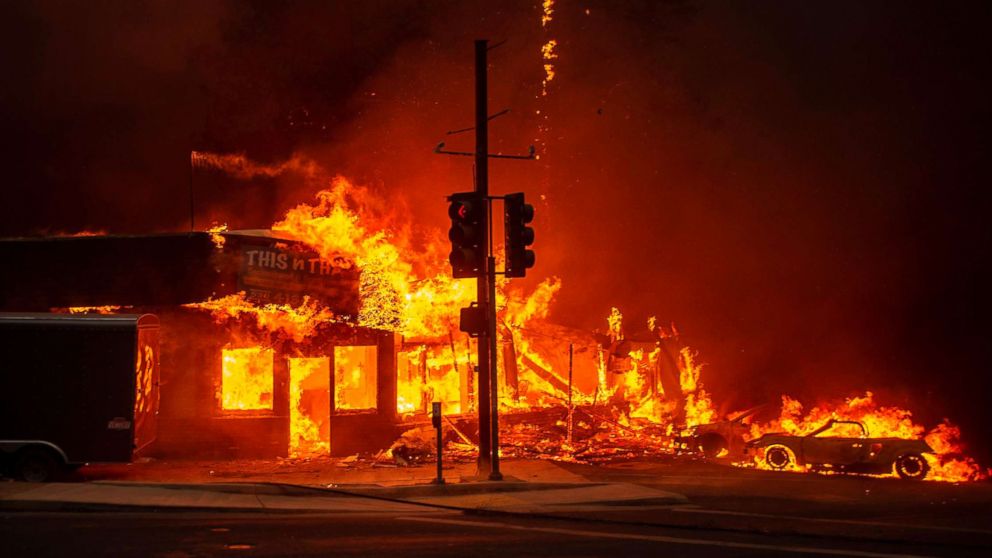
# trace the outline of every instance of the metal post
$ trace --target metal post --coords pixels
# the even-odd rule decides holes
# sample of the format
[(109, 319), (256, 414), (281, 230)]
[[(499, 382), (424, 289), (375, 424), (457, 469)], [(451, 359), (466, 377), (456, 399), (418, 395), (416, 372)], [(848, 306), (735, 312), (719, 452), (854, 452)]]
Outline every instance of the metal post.
[(443, 461), (443, 448), (441, 402), (432, 402), (432, 423), (436, 430), (437, 442), (437, 452), (436, 467), (437, 467), (436, 478), (431, 482), (434, 484), (444, 484), (442, 467)]
[(569, 444), (571, 444), (573, 440), (573, 386), (573, 344), (569, 343), (569, 357), (568, 380), (568, 418), (567, 431)]
[(189, 201), (190, 223), (190, 232), (195, 232), (194, 192), (194, 172), (195, 164), (194, 166), (195, 151), (192, 151), (190, 157), (189, 180)]
[(488, 271), (489, 293), (488, 299), (491, 303), (488, 308), (487, 327), (489, 333), (490, 361), (491, 372), (490, 377), (491, 423), (492, 433), (491, 437), (492, 443), (492, 470), (489, 476), (489, 480), (503, 480), (500, 470), (499, 448), (498, 411), (499, 400), (498, 381), (497, 349), (496, 309), (495, 304), (496, 299), (495, 290), (495, 269), (496, 265), (494, 256), (489, 256), (487, 264)]
[[(476, 142), (475, 148), (476, 192), (483, 198), (488, 198), (488, 119), (487, 86), (487, 40), (475, 40), (475, 120)], [(493, 472), (492, 461), (491, 390), (490, 344), (488, 339), (494, 332), (490, 330), (486, 332), (485, 339), (480, 336), (478, 344), (478, 375), (479, 451), (478, 468), (479, 476), (488, 476)], [(489, 311), (489, 271), (487, 258), (477, 280), (477, 299), (480, 305)], [(481, 235), (480, 242), (488, 251), (489, 241), (489, 218), (488, 211), (483, 211), (483, 221), (480, 225)]]

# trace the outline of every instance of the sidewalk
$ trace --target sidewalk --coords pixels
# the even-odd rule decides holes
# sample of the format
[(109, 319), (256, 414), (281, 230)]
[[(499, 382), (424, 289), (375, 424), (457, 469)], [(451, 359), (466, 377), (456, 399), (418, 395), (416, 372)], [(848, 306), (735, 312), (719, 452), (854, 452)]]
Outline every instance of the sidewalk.
[(669, 505), (686, 503), (685, 497), (677, 494), (624, 484), (528, 483), (510, 481), (444, 485), (417, 485), (402, 487), (359, 486), (328, 489), (289, 485), (246, 483), (174, 484), (153, 484), (128, 482), (54, 483), (36, 485), (15, 483), (0, 484), (0, 509), (16, 510), (125, 509), (147, 508), (158, 509), (232, 511), (303, 511), (367, 513), (422, 513), (441, 510), (492, 511), (518, 513), (537, 513), (594, 511), (618, 505)]
[(678, 494), (622, 483), (593, 483), (549, 461), (510, 460), (504, 463), (505, 481), (478, 481), (474, 464), (454, 464), (444, 471), (445, 485), (430, 484), (436, 471), (433, 467), (383, 468), (365, 466), (339, 467), (322, 461), (270, 464), (270, 468), (232, 467), (224, 463), (158, 462), (128, 466), (95, 467), (84, 469), (80, 478), (91, 482), (53, 483), (41, 485), (8, 482), (0, 483), (0, 509), (63, 509), (70, 507), (100, 506), (106, 507), (277, 511), (423, 512), (432, 509), (457, 509), (528, 513), (544, 513), (564, 511), (593, 511), (622, 502), (644, 504), (684, 504), (687, 498)]

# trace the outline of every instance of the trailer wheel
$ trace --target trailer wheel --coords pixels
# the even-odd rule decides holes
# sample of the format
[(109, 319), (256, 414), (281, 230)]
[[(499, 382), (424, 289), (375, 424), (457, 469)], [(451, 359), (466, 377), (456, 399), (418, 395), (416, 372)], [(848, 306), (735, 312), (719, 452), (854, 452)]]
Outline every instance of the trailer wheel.
[(902, 479), (919, 480), (925, 478), (929, 470), (929, 465), (922, 455), (914, 453), (902, 455), (896, 459), (894, 466), (897, 473)]
[(792, 460), (790, 453), (786, 447), (779, 445), (775, 445), (768, 448), (765, 452), (765, 461), (768, 466), (776, 470), (782, 470), (789, 466)]
[(52, 480), (60, 467), (60, 460), (55, 457), (51, 451), (37, 447), (28, 447), (17, 452), (14, 461), (13, 472), (16, 477), (27, 482), (46, 482)]

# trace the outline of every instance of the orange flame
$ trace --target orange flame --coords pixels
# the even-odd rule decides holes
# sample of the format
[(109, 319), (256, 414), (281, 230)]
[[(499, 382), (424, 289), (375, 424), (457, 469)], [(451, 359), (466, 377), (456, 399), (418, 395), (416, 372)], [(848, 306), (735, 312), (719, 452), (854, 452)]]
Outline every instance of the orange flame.
[(271, 410), (273, 406), (273, 350), (260, 347), (249, 347), (247, 348), (227, 348), (222, 350), (222, 367), (221, 396), (222, 408), (226, 410)]
[[(329, 357), (318, 358), (289, 358), (290, 386), (290, 456), (296, 458), (322, 454), (329, 452), (329, 426), (324, 424), (329, 416)], [(327, 398), (307, 396), (315, 392)], [(328, 435), (322, 434), (325, 429)]]
[[(381, 197), (338, 176), (316, 196), (316, 204), (300, 204), (272, 227), (308, 245), (326, 260), (341, 256), (354, 261), (361, 271), (359, 325), (401, 333), (408, 343), (399, 356), (397, 411), (403, 413), (422, 412), (437, 400), (451, 413), (468, 412), (474, 408), (471, 342), (458, 331), (458, 311), (475, 298), (475, 283), (451, 278), (445, 261), (446, 241), (434, 235), (415, 243), (411, 227), (382, 206)], [(609, 446), (621, 439), (604, 433), (621, 427), (625, 442), (658, 447), (658, 437), (647, 429), (671, 429), (677, 401), (684, 412), (684, 421), (688, 426), (709, 423), (719, 418), (704, 386), (698, 354), (686, 346), (679, 348), (676, 363), (681, 394), (665, 393), (653, 375), (660, 371), (661, 346), (641, 345), (625, 354), (610, 354), (619, 345), (626, 344), (622, 313), (614, 307), (606, 320), (611, 348), (595, 346), (588, 350), (590, 381), (586, 392), (569, 385), (567, 369), (535, 341), (549, 335), (540, 329), (562, 284), (557, 278), (549, 278), (528, 294), (512, 288), (506, 280), (500, 280), (496, 291), (501, 353), (499, 405), (507, 410), (564, 405), (570, 398), (575, 405), (624, 406), (618, 415), (591, 415), (575, 422), (582, 428), (598, 430), (587, 443)], [(928, 457), (932, 473), (928, 478), (953, 481), (974, 480), (988, 477), (973, 460), (961, 455), (960, 431), (947, 421), (928, 432), (913, 421), (909, 411), (877, 405), (871, 392), (838, 405), (819, 406), (804, 414), (800, 402), (784, 396), (781, 416), (771, 423), (752, 426), (752, 436), (775, 430), (798, 434), (807, 433), (831, 417), (863, 421), (873, 436), (926, 439), (936, 453)], [(213, 313), (219, 322), (248, 317), (260, 328), (301, 343), (313, 335), (322, 323), (345, 319), (308, 300), (298, 307), (251, 304), (240, 294), (191, 306)], [(272, 409), (271, 350), (254, 347), (224, 350), (223, 408), (227, 409)], [(355, 346), (335, 348), (335, 409), (362, 409), (376, 406), (371, 357), (358, 355)], [(293, 429), (296, 456), (324, 447), (319, 427), (302, 409), (308, 365), (300, 363), (299, 380), (291, 383), (291, 407), (298, 409)], [(572, 443), (551, 445), (546, 440), (538, 442), (544, 456), (561, 456)], [(261, 172), (246, 161), (235, 160), (235, 167)], [(648, 330), (662, 335), (652, 317)], [(570, 342), (560, 340), (555, 350), (560, 353)], [(510, 435), (508, 439), (515, 448), (524, 443)], [(511, 371), (516, 373), (516, 385), (509, 389)], [(553, 54), (553, 46), (542, 53)]]
[[(782, 396), (782, 409), (779, 417), (768, 423), (752, 424), (751, 433), (754, 438), (770, 432), (782, 432), (799, 436), (808, 434), (831, 419), (857, 421), (864, 425), (870, 437), (881, 438), (924, 439), (934, 451), (934, 454), (924, 454), (931, 468), (926, 480), (957, 482), (987, 479), (988, 473), (982, 470), (973, 459), (963, 456), (959, 429), (947, 420), (928, 432), (923, 427), (912, 420), (912, 413), (906, 409), (877, 405), (873, 392), (866, 392), (863, 396), (847, 398), (843, 403), (819, 405), (804, 414), (802, 403), (787, 396)], [(760, 459), (754, 463), (759, 467), (765, 467)]]

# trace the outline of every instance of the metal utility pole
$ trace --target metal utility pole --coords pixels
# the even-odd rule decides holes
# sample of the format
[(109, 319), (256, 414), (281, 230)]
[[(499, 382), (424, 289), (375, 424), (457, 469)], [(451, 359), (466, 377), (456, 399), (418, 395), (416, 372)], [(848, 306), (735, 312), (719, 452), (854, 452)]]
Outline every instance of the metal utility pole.
[[(449, 217), (453, 220), (449, 238), (452, 242), (450, 260), (454, 278), (477, 278), (477, 303), (461, 310), (460, 330), (478, 338), (478, 391), (476, 400), (479, 414), (479, 447), (478, 474), (493, 480), (501, 480), (499, 461), (497, 344), (495, 277), (499, 272), (511, 277), (523, 277), (526, 269), (533, 266), (533, 252), (525, 248), (533, 242), (533, 230), (525, 226), (533, 217), (533, 208), (525, 204), (521, 193), (490, 197), (488, 179), (488, 158), (535, 160), (535, 146), (530, 146), (528, 154), (492, 154), (488, 152), (488, 121), (508, 113), (509, 108), (489, 116), (487, 92), (487, 53), (490, 47), (487, 40), (475, 40), (475, 127), (446, 132), (450, 135), (475, 130), (476, 140), (474, 152), (448, 151), (442, 141), (433, 152), (437, 154), (473, 157), (475, 162), (475, 192), (461, 192), (449, 195)], [(516, 212), (512, 228), (515, 233), (513, 245), (520, 257), (512, 274), (507, 271), (497, 272), (492, 246), (492, 199), (503, 199), (505, 207), (511, 199)]]
[[(493, 455), (498, 452), (498, 442), (494, 444), (493, 435), (496, 431), (496, 425), (492, 420), (494, 401), (496, 400), (494, 387), (496, 378), (495, 369), (490, 357), (496, 356), (491, 351), (490, 339), (495, 339), (495, 331), (488, 326), (490, 322), (488, 316), (495, 312), (494, 299), (490, 299), (491, 258), (487, 258), (483, 269), (477, 280), (477, 299), (487, 315), (487, 330), (478, 341), (478, 400), (480, 453), (478, 467), (480, 476), (498, 474), (498, 470), (493, 468)], [(475, 40), (475, 147), (476, 193), (483, 199), (488, 198), (488, 119), (487, 78), (487, 40)], [(490, 211), (484, 209), (480, 242), (483, 247), (489, 247), (491, 218)]]

